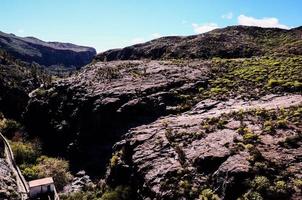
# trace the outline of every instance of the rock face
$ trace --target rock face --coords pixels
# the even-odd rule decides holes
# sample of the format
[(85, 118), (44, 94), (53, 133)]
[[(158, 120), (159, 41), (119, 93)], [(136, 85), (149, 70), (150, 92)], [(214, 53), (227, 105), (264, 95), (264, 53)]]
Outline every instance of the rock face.
[[(271, 199), (300, 200), (301, 196), (302, 177), (301, 170), (301, 122), (302, 118), (301, 28), (288, 30), (255, 28), (239, 26), (216, 30), (209, 33), (185, 38), (175, 37), (163, 38), (120, 50), (113, 50), (99, 55), (97, 60), (116, 60), (109, 62), (97, 62), (87, 66), (71, 76), (60, 80), (46, 87), (42, 87), (31, 93), (29, 103), (23, 116), (26, 127), (31, 137), (40, 137), (47, 153), (68, 157), (74, 170), (84, 169), (93, 179), (97, 176), (105, 174), (105, 180), (101, 181), (104, 191), (125, 193), (120, 189), (129, 186), (136, 197), (131, 199), (197, 199), (256, 200)], [(143, 60), (142, 58), (160, 59), (164, 58), (186, 58), (168, 60)], [(142, 59), (134, 61), (116, 61), (120, 59)], [(187, 58), (212, 58), (204, 60), (192, 60)], [(70, 190), (81, 188), (76, 184)], [(270, 56), (258, 56), (275, 53)]]
[[(196, 91), (201, 87), (207, 87), (206, 75), (209, 63), (204, 61), (190, 62), (188, 65), (180, 66), (169, 61), (165, 62), (151, 61), (152, 62), (140, 61), (116, 61), (118, 62), (104, 63), (100, 62), (94, 65), (88, 66), (80, 72), (64, 80), (58, 82), (47, 90), (42, 88), (33, 94), (24, 116), (26, 125), (30, 132), (42, 138), (46, 141), (47, 149), (55, 150), (58, 153), (66, 152), (68, 155), (72, 155), (78, 164), (83, 165), (91, 165), (90, 169), (97, 169), (98, 173), (104, 168), (111, 154), (111, 147), (120, 137), (124, 133), (130, 128), (143, 123), (147, 123), (155, 119), (159, 116), (182, 109), (177, 105), (183, 101), (183, 95)], [(90, 159), (95, 159), (92, 165)], [(55, 144), (56, 148), (52, 148)]]
[(18, 191), (16, 181), (13, 177), (13, 173), (9, 167), (9, 166), (3, 157), (3, 153), (4, 149), (2, 145), (0, 145), (0, 169), (0, 199), (7, 200), (17, 200), (21, 199), (20, 194), (19, 196)]
[[(268, 80), (264, 79), (256, 85), (252, 74), (240, 77), (233, 70), (237, 71), (238, 65), (247, 70), (250, 66), (240, 64), (249, 62), (258, 76), (259, 69), (254, 69), (254, 59), (258, 62), (260, 58), (236, 61), (228, 60), (222, 62), (216, 77), (213, 72), (217, 71), (217, 64), (215, 60), (200, 61), (196, 60), (178, 61), (123, 61), (101, 62), (88, 66), (72, 76), (55, 83), (48, 88), (41, 88), (33, 93), (24, 116), (25, 123), (32, 137), (37, 136), (46, 142), (44, 147), (50, 153), (68, 157), (75, 170), (84, 168), (91, 175), (101, 175), (107, 165), (106, 184), (112, 188), (122, 185), (130, 185), (137, 194), (137, 199), (193, 199), (218, 196), (222, 199), (253, 198), (258, 195), (265, 199), (298, 199), (302, 192), (296, 182), (301, 179), (301, 173), (298, 169), (301, 165), (301, 108), (302, 98), (299, 84), (301, 76), (290, 76), (296, 90), (289, 89), (286, 95), (284, 90), (271, 89), (266, 85)], [(252, 86), (247, 88), (240, 88), (240, 93), (233, 91), (228, 98), (225, 92), (217, 94), (217, 84), (227, 85), (224, 76), (236, 75), (236, 82)], [(287, 71), (297, 72), (300, 59), (296, 58), (294, 64), (287, 64)], [(253, 97), (245, 96), (251, 87), (256, 87), (254, 91), (264, 88), (263, 92)], [(277, 69), (266, 74), (266, 79), (283, 68), (283, 63), (278, 62)], [(258, 189), (258, 179), (268, 182), (263, 190)], [(271, 69), (276, 62), (265, 59), (259, 63), (268, 63)], [(108, 166), (112, 146), (114, 146), (114, 152)], [(269, 94), (272, 91), (282, 91), (275, 95)], [(226, 63), (231, 66), (229, 72), (226, 67)], [(289, 77), (286, 72), (282, 72), (282, 76)]]
[(47, 67), (54, 65), (56, 66), (61, 65), (68, 67), (81, 67), (91, 62), (96, 54), (96, 50), (93, 48), (81, 46), (74, 45), (69, 43), (47, 42), (42, 41), (36, 38), (30, 37), (26, 37), (24, 38), (16, 36), (12, 34), (7, 34), (0, 31), (0, 49), (4, 50), (14, 57), (23, 61), (31, 63), (34, 62)]
[[(202, 101), (189, 111), (179, 115), (172, 115), (161, 118), (150, 124), (140, 126), (130, 130), (123, 140), (116, 145), (116, 151), (120, 152), (117, 164), (111, 167), (107, 176), (107, 181), (113, 185), (123, 184), (128, 181), (132, 181), (139, 186), (140, 195), (144, 199), (196, 199), (203, 188), (215, 188), (216, 193), (223, 199), (236, 199), (249, 189), (248, 180), (252, 180), (255, 174), (269, 173), (273, 176), (286, 178), (287, 184), (291, 181), (302, 176), (301, 172), (297, 172), (301, 163), (299, 158), (302, 154), (301, 140), (296, 148), (286, 147), (279, 145), (287, 138), (300, 133), (301, 127), (278, 128), (274, 136), (263, 130), (263, 124), (257, 118), (256, 112), (267, 112), (281, 108), (285, 109), (293, 107), (295, 111), (297, 106), (302, 106), (302, 95), (291, 95), (289, 96), (268, 96), (256, 101), (229, 100), (225, 102), (211, 101)], [(241, 127), (246, 128), (245, 132), (239, 131)], [(239, 112), (243, 114), (241, 119), (238, 119)], [(285, 193), (286, 199), (290, 199), (290, 195)], [(129, 175), (125, 178), (125, 168)], [(271, 196), (267, 196), (267, 199), (276, 199)], [(275, 167), (272, 169), (257, 169), (262, 168)], [(297, 191), (293, 196), (302, 194)]]
[(241, 26), (234, 26), (221, 29), (217, 29), (207, 33), (185, 37), (165, 37), (157, 39), (144, 43), (131, 46), (121, 49), (110, 50), (97, 55), (96, 60), (102, 61), (144, 59), (169, 59), (173, 58), (178, 59), (190, 59), (195, 58), (206, 59), (215, 57), (226, 58), (240, 58), (264, 55), (270, 55), (274, 53), (279, 54), (290, 54), (301, 55), (302, 51), (301, 47), (302, 35), (301, 27), (289, 30), (270, 28), (249, 27)]

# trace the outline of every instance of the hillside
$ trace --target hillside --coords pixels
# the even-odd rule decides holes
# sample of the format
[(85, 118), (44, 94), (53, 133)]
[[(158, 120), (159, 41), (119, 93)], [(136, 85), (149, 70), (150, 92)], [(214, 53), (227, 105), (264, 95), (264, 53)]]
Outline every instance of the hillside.
[[(5, 92), (1, 93), (0, 110), (6, 117), (15, 114), (14, 118), (21, 117), (22, 128), (19, 132), (16, 127), (8, 134), (17, 147), (24, 146), (24, 155), (19, 151), (21, 170), (30, 181), (35, 177), (54, 176), (58, 189), (63, 200), (87, 199), (92, 200), (143, 200), (152, 199), (169, 200), (173, 199), (204, 200), (300, 200), (302, 195), (302, 175), (301, 171), (302, 141), (302, 62), (301, 27), (289, 30), (237, 26), (218, 29), (201, 35), (185, 37), (167, 37), (119, 50), (112, 50), (98, 55), (94, 61), (67, 77), (53, 81), (32, 65), (15, 60), (5, 53), (1, 55), (0, 89)], [(15, 90), (22, 91), (20, 98), (8, 98), (4, 94), (15, 94)], [(22, 105), (18, 111), (13, 110), (15, 106), (22, 98)], [(42, 83), (41, 87), (35, 88)]]
[(17, 59), (30, 63), (35, 62), (39, 64), (47, 67), (54, 66), (58, 66), (62, 65), (69, 68), (72, 67), (81, 67), (91, 62), (96, 54), (96, 50), (93, 48), (81, 46), (76, 45), (68, 43), (48, 42), (43, 41), (33, 37), (19, 37), (12, 34), (7, 34), (0, 31), (0, 49), (4, 50)]
[(28, 94), (33, 90), (37, 88), (42, 84), (47, 84), (51, 82), (51, 76), (46, 73), (40, 66), (27, 64), (28, 63), (17, 60), (4, 51), (0, 50), (0, 111), (8, 117), (16, 118), (20, 119), (21, 115), (25, 108), (29, 99)]
[(103, 185), (98, 190), (75, 194), (71, 199), (76, 199), (81, 195), (101, 194), (96, 191), (101, 190), (103, 195), (126, 195), (125, 199), (212, 199), (287, 199), (298, 200), (301, 195), (301, 150), (302, 60), (301, 56), (285, 57), (266, 56), (251, 58), (195, 60), (147, 61), (124, 61), (98, 62), (90, 65), (68, 78), (53, 84), (50, 89), (40, 88), (31, 99), (24, 116), (26, 126), (34, 138), (38, 137), (45, 142), (45, 150), (53, 155), (63, 155), (70, 160), (71, 165), (75, 170), (84, 169), (94, 177), (105, 176)]
[(131, 46), (121, 49), (115, 49), (104, 52), (97, 55), (96, 60), (101, 61), (121, 60), (146, 59), (206, 59), (215, 57), (226, 58), (246, 58), (254, 56), (259, 56), (275, 54), (280, 54), (301, 55), (302, 51), (302, 31), (301, 27), (288, 30), (273, 28), (265, 28), (241, 26), (232, 26), (227, 28), (217, 29), (203, 34), (184, 37), (179, 37), (175, 36), (169, 37), (164, 37), (144, 43)]

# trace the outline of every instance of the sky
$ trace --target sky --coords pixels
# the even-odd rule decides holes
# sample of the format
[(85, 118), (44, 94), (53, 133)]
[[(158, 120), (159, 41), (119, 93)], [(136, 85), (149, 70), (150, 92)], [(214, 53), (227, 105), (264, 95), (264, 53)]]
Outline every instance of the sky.
[(99, 52), (114, 48), (120, 48), (164, 36), (175, 35), (190, 35), (202, 33), (218, 28), (234, 25), (243, 25), (267, 27), (276, 27), (288, 29), (302, 25), (302, 0), (256, 0), (1, 0), (0, 5), (0, 31), (8, 33), (12, 33), (19, 36), (32, 36), (47, 41), (52, 41), (67, 42), (94, 47)]

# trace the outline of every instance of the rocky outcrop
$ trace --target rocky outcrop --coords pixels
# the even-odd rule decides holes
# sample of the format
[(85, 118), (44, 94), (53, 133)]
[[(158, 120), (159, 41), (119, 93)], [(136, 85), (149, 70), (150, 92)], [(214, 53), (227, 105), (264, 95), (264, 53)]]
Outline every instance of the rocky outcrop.
[[(253, 189), (252, 183), (254, 178), (261, 175), (269, 177), (272, 186), (268, 185), (264, 189), (271, 192), (263, 193), (263, 199), (298, 199), (302, 194), (300, 189), (295, 186), (295, 180), (301, 179), (302, 175), (300, 170), (302, 150), (300, 138), (295, 140), (296, 146), (288, 147), (282, 143), (292, 137), (301, 137), (301, 115), (302, 95), (275, 96), (271, 95), (256, 101), (245, 101), (233, 99), (224, 102), (204, 100), (199, 103), (189, 111), (182, 114), (163, 117), (150, 124), (143, 125), (130, 130), (123, 140), (115, 145), (116, 154), (114, 154), (116, 162), (110, 168), (107, 175), (107, 183), (112, 186), (126, 184), (133, 184), (142, 199), (197, 199), (208, 187), (222, 199), (235, 199), (252, 193)], [(267, 124), (270, 117), (281, 119), (285, 118), (289, 121), (272, 131), (266, 129)], [(278, 181), (284, 181), (286, 185), (280, 191), (273, 185)], [(295, 113), (300, 116), (294, 119), (291, 112)], [(298, 123), (298, 126), (291, 126), (292, 123)], [(280, 108), (285, 109), (280, 113)]]
[(248, 27), (242, 26), (234, 26), (226, 28), (217, 29), (210, 32), (198, 35), (183, 37), (171, 36), (173, 37), (164, 37), (140, 44), (138, 44), (121, 49), (115, 49), (104, 52), (97, 55), (96, 60), (100, 61), (123, 60), (150, 59), (195, 59), (193, 58), (206, 59), (215, 57), (226, 58), (245, 58), (255, 56), (278, 54), (288, 54), (301, 55), (302, 50), (301, 47), (301, 34), (302, 36), (301, 28), (297, 28), (288, 30), (273, 28)]
[(91, 62), (96, 54), (96, 50), (93, 48), (75, 45), (69, 43), (45, 42), (36, 38), (30, 37), (26, 37), (24, 38), (16, 36), (12, 34), (7, 34), (0, 31), (0, 49), (4, 50), (17, 59), (30, 63), (35, 62), (46, 67), (63, 65), (63, 66), (68, 68), (75, 67), (81, 67)]
[[(300, 158), (301, 128), (301, 95), (300, 56), (294, 57), (260, 57), (248, 59), (176, 60), (166, 61), (122, 61), (100, 62), (87, 66), (70, 77), (54, 83), (49, 87), (42, 87), (32, 93), (24, 118), (30, 136), (41, 138), (47, 153), (68, 157), (74, 170), (85, 169), (92, 177), (103, 174), (107, 165), (105, 189), (109, 187), (109, 192), (124, 186), (131, 186), (138, 199), (194, 199), (219, 198), (231, 200), (239, 198), (246, 199), (252, 198), (265, 199), (294, 199), (301, 194), (299, 183), (301, 175), (298, 169), (301, 164)], [(264, 186), (258, 186), (259, 182), (264, 182)], [(115, 150), (112, 155), (112, 145)]]
[(64, 187), (63, 193), (68, 196), (69, 194), (74, 193), (80, 192), (85, 190), (86, 189), (90, 187), (95, 187), (95, 186), (88, 175), (87, 176), (85, 171), (79, 171), (75, 176), (70, 184)]
[(0, 199), (7, 200), (18, 200), (22, 198), (18, 192), (18, 190), (16, 180), (15, 180), (13, 171), (11, 169), (6, 161), (3, 157), (4, 148), (1, 140), (0, 151), (1, 152), (0, 159)]
[(85, 168), (90, 172), (93, 170), (100, 174), (105, 167), (107, 162), (111, 155), (111, 147), (129, 128), (155, 120), (157, 117), (185, 109), (185, 105), (182, 106), (186, 99), (185, 94), (189, 94), (198, 91), (199, 88), (207, 87), (207, 75), (208, 67), (210, 63), (206, 61), (187, 62), (186, 64), (178, 64), (168, 61), (129, 61), (119, 61), (115, 62), (107, 63), (100, 62), (90, 66), (85, 67), (82, 71), (68, 78), (56, 83), (49, 89), (41, 88), (31, 95), (32, 97), (24, 115), (26, 126), (31, 134), (39, 137), (46, 141), (45, 148), (52, 153), (58, 153), (67, 155), (78, 165), (86, 165)]

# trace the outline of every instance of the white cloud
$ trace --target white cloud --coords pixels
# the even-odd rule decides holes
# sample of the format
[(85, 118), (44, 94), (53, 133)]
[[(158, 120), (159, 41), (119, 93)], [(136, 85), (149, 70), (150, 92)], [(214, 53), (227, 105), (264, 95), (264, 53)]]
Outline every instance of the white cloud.
[(281, 24), (280, 23), (278, 19), (273, 17), (268, 18), (264, 18), (260, 19), (255, 18), (243, 15), (239, 15), (237, 19), (238, 19), (238, 23), (239, 25), (254, 26), (262, 27), (266, 28), (270, 28), (274, 27), (278, 28), (289, 29), (289, 27), (285, 25)]
[(138, 38), (133, 38), (131, 41), (132, 44), (136, 44), (145, 42), (145, 39), (140, 37), (136, 37)]
[(231, 12), (228, 13), (221, 16), (223, 19), (232, 19), (233, 17), (233, 13)]
[(192, 25), (195, 33), (199, 33), (197, 34), (203, 33), (219, 28), (219, 26), (215, 23), (207, 23), (199, 25), (195, 23), (192, 24)]
[(162, 36), (160, 33), (155, 33), (151, 34), (152, 38), (158, 38)]

